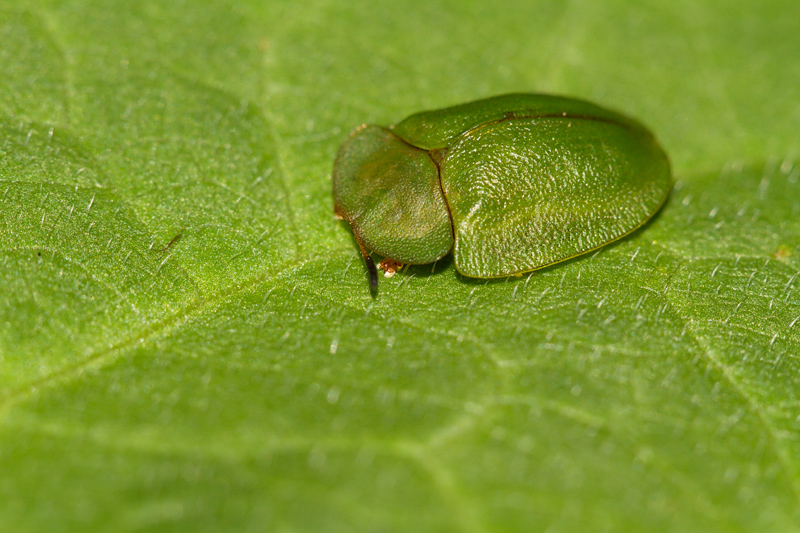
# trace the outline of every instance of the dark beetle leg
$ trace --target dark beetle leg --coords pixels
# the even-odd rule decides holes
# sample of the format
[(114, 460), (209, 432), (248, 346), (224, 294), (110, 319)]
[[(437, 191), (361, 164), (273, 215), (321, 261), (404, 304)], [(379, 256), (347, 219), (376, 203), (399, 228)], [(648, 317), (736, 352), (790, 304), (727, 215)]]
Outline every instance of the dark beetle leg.
[(378, 281), (378, 276), (376, 267), (372, 258), (367, 250), (357, 237), (356, 239), (365, 262), (367, 266), (370, 278), (370, 288), (373, 293), (377, 291)]

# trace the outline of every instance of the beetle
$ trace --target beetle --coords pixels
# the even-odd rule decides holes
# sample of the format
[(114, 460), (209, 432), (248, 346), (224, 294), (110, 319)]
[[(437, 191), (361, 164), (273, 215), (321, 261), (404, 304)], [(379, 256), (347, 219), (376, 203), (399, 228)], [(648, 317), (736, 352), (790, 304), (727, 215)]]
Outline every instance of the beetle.
[(349, 223), (368, 268), (372, 292), (377, 291), (377, 271), (370, 255), (371, 251), (396, 264), (425, 264), (435, 262), (453, 250), (455, 269), (466, 277), (491, 278), (522, 274), (592, 251), (631, 233), (652, 217), (662, 206), (672, 185), (669, 159), (652, 134), (638, 122), (618, 113), (579, 99), (543, 94), (507, 94), (446, 108), (417, 113), (388, 128), (366, 124), (356, 128), (338, 150), (332, 174), (335, 213)]

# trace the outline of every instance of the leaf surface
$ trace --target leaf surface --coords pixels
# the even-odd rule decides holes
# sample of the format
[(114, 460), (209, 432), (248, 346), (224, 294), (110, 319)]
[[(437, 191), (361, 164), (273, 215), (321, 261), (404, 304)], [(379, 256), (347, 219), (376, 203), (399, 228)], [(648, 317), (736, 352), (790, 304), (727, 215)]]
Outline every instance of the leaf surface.
[[(36, 0), (24, 3), (0, 1), (0, 441), (0, 529), (10, 531), (352, 531), (799, 530), (800, 526), (800, 368), (800, 105), (800, 23), (793, 2), (510, 2), (502, 10), (481, 2), (403, 2), (381, 7), (362, 2), (120, 2)], [(348, 227), (333, 218), (330, 172), (339, 145), (359, 123), (394, 124), (412, 113), (521, 90), (580, 97), (636, 117), (656, 133), (672, 160), (676, 187), (656, 219), (623, 240), (595, 253), (519, 278), (486, 282), (459, 277), (449, 259), (383, 279), (376, 299), (370, 296), (363, 264)]]

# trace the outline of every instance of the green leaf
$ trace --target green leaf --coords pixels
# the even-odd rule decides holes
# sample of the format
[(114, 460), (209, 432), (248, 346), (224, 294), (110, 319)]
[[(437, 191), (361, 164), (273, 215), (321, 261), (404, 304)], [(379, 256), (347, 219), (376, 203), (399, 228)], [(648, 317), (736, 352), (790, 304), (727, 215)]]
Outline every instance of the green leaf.
[[(800, 530), (800, 136), (800, 25), (794, 2), (560, 2), (336, 2), (218, 2), (0, 1), (0, 531), (354, 531)], [(333, 218), (330, 176), (334, 155), (349, 131), (363, 122), (390, 125), (415, 112), (521, 90), (585, 98), (637, 118), (655, 132), (672, 160), (676, 186), (661, 214), (640, 231), (596, 253), (519, 278), (486, 282), (459, 277), (449, 259), (383, 279), (374, 299), (349, 227)]]

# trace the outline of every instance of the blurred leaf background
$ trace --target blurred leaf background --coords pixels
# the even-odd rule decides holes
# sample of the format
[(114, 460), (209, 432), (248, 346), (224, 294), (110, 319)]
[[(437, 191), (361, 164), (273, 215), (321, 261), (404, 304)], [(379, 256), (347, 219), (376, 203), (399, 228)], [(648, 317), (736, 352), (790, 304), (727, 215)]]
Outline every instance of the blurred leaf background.
[[(794, 1), (689, 1), (386, 2), (223, 2), (0, 0), (0, 531), (350, 531), (799, 530), (800, 526), (800, 278), (800, 10)], [(460, 278), (448, 260), (382, 280), (379, 295), (373, 299), (350, 229), (333, 218), (329, 175), (335, 153), (350, 129), (362, 123), (393, 124), (411, 113), (507, 92), (548, 92), (585, 98), (637, 117), (654, 131), (672, 158), (676, 185), (669, 202), (652, 223), (624, 240), (588, 256), (517, 279), (486, 282)]]

